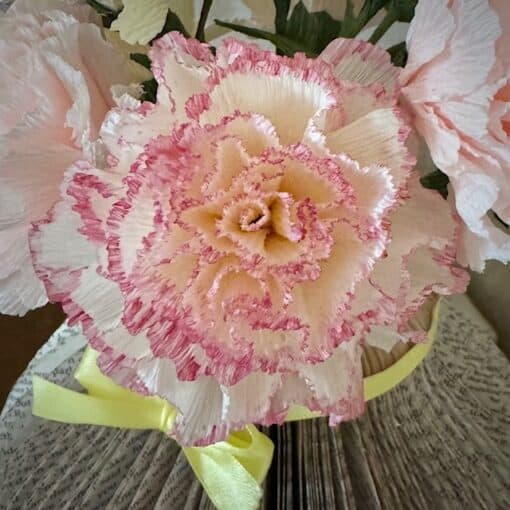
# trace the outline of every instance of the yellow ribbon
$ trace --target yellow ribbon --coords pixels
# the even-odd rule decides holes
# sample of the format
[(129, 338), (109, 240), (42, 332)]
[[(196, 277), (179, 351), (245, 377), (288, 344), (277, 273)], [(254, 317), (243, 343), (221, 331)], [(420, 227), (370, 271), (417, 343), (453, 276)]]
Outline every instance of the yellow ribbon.
[[(33, 380), (33, 414), (43, 418), (67, 423), (88, 424), (135, 429), (154, 429), (168, 433), (172, 430), (177, 412), (167, 401), (156, 396), (146, 397), (121, 387), (100, 372), (96, 363), (98, 353), (87, 348), (74, 376), (89, 393), (79, 393), (51, 383), (37, 376)], [(262, 493), (261, 486), (271, 463), (274, 447), (270, 439), (251, 425), (241, 431), (232, 433), (226, 441), (203, 447), (183, 448), (184, 452), (194, 471), (215, 506), (221, 510), (257, 509)], [(436, 335), (440, 307), (436, 305), (426, 343), (416, 345), (388, 369), (364, 379), (364, 393), (366, 402), (384, 393), (397, 385), (413, 371), (430, 351)], [(301, 406), (294, 406), (288, 411), (287, 422), (321, 416)]]
[[(440, 298), (433, 309), (431, 324), (427, 334), (427, 341), (414, 346), (390, 367), (378, 373), (364, 378), (364, 399), (367, 402), (391, 390), (399, 384), (412, 373), (423, 360), (432, 348), (436, 336), (439, 320)], [(321, 416), (320, 413), (311, 411), (305, 407), (301, 406), (294, 406), (289, 411), (285, 421), (294, 421), (312, 418)]]
[[(89, 393), (79, 393), (56, 385), (37, 376), (33, 377), (33, 414), (43, 418), (67, 423), (88, 424), (135, 429), (154, 429), (169, 433), (172, 429), (177, 411), (165, 400), (156, 396), (146, 397), (121, 387), (100, 372), (96, 363), (98, 353), (87, 348), (74, 376)], [(182, 448), (193, 470), (216, 507), (221, 510), (257, 509), (262, 495), (261, 485), (271, 464), (274, 446), (271, 440), (251, 425), (242, 430), (231, 434), (227, 440), (205, 447)]]

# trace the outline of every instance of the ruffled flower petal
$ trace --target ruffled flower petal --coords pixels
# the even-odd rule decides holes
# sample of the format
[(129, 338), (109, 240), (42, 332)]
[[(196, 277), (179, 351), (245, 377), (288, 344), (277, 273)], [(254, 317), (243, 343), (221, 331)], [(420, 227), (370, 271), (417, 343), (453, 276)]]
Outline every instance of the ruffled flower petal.
[(9, 239), (10, 249), (17, 252), (17, 262), (12, 254), (8, 255), (0, 279), (0, 312), (22, 315), (31, 308), (43, 305), (47, 300), (44, 288), (35, 276), (30, 260), (27, 238), (30, 223), (43, 217), (59, 196), (59, 188), (65, 169), (74, 161), (85, 155), (93, 159), (97, 153), (94, 143), (105, 114), (113, 105), (110, 87), (115, 84), (128, 84), (133, 76), (125, 67), (126, 62), (102, 37), (99, 27), (87, 22), (93, 14), (89, 7), (50, 0), (34, 7), (33, 2), (19, 1), (0, 20), (2, 39), (0, 47), (0, 93), (2, 100), (0, 111), (0, 235)]
[[(362, 346), (372, 327), (387, 327), (404, 337), (408, 320), (430, 292), (458, 291), (465, 275), (454, 268), (455, 225), (442, 198), (421, 189), (416, 177), (409, 179), (414, 160), (405, 143), (409, 131), (393, 97), (375, 85), (387, 63), (373, 48), (363, 46), (359, 74), (348, 50), (336, 65), (354, 72), (340, 79), (329, 63), (304, 57), (284, 58), (230, 38), (212, 55), (207, 47), (172, 32), (154, 43), (150, 52), (158, 85), (158, 104), (150, 105), (121, 95), (101, 127), (101, 140), (108, 153), (104, 167), (85, 160), (75, 163), (66, 175), (60, 200), (46, 219), (33, 227), (31, 243), (36, 269), (51, 298), (61, 302), (72, 321), (80, 321), (93, 347), (99, 351), (99, 368), (119, 384), (148, 396), (156, 393), (178, 409), (173, 435), (183, 445), (203, 445), (220, 440), (248, 423), (282, 423), (291, 405), (299, 404), (329, 415), (332, 425), (358, 416), (364, 409), (361, 361)], [(440, 215), (444, 224), (438, 229), (418, 214), (424, 208)], [(56, 237), (65, 237), (72, 246), (57, 250)], [(422, 230), (412, 231), (414, 221)]]
[(405, 143), (409, 131), (399, 116), (397, 110), (387, 109), (376, 109), (353, 122), (341, 128), (326, 135), (326, 143), (330, 150), (337, 153), (345, 153), (358, 162), (363, 166), (368, 166), (376, 163), (391, 170), (393, 182), (397, 188), (406, 182), (410, 170), (416, 161), (408, 152)]
[(477, 270), (483, 270), (485, 258), (490, 255), (504, 262), (510, 259), (506, 229), (493, 226), (490, 216), (494, 212), (504, 221), (510, 217), (510, 187), (508, 183), (508, 170), (510, 166), (510, 141), (507, 130), (507, 113), (510, 97), (507, 92), (510, 68), (508, 9), (507, 2), (491, 2), (487, 0), (447, 2), (443, 0), (418, 3), (408, 36), (409, 60), (400, 78), (403, 98), (415, 117), (415, 126), (428, 144), (434, 164), (449, 176), (457, 210), (466, 226), (460, 253), (461, 260)]
[[(400, 340), (407, 341), (406, 334), (410, 333), (408, 322), (432, 293), (446, 295), (463, 292), (469, 280), (468, 273), (457, 267), (455, 262), (456, 242), (459, 236), (460, 225), (452, 213), (448, 204), (437, 192), (423, 189), (416, 174), (410, 181), (408, 190), (409, 198), (390, 215), (392, 241), (388, 246), (384, 257), (376, 263), (368, 281), (364, 281), (356, 290), (352, 308), (362, 319), (374, 313), (378, 314), (384, 327), (378, 326), (367, 337), (367, 341), (372, 345), (389, 350)], [(393, 332), (392, 343), (388, 337), (390, 328)], [(371, 308), (366, 307), (367, 302), (371, 304)]]
[(361, 40), (338, 38), (331, 42), (321, 53), (319, 58), (327, 62), (333, 67), (335, 75), (342, 80), (353, 82), (365, 86), (372, 86), (383, 89), (386, 94), (391, 95), (397, 93), (399, 70), (391, 62), (389, 53), (381, 48)]
[(213, 58), (207, 45), (192, 39), (187, 39), (177, 32), (171, 32), (154, 43), (149, 52), (152, 63), (152, 70), (158, 83), (158, 105), (170, 106), (177, 120), (181, 122), (185, 120), (186, 103), (188, 98), (205, 90), (204, 82), (209, 73), (208, 67)]

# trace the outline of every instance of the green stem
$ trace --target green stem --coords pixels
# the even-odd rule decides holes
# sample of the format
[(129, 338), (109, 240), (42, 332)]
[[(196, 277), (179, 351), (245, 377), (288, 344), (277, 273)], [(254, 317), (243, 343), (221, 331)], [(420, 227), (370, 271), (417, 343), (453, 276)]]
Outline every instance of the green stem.
[(277, 34), (283, 34), (285, 31), (290, 4), (290, 0), (283, 0), (279, 1), (275, 0), (274, 2), (276, 10), (275, 21), (275, 28)]
[(215, 23), (220, 26), (232, 29), (250, 36), (267, 40), (273, 43), (284, 55), (291, 56), (298, 52), (302, 52), (311, 57), (317, 57), (317, 53), (304, 45), (300, 42), (283, 35), (278, 34), (274, 34), (270, 32), (253, 28), (217, 20), (215, 20)]
[(369, 42), (373, 44), (377, 43), (380, 39), (393, 24), (398, 19), (398, 15), (394, 10), (389, 10), (386, 15), (373, 33), (369, 39)]
[(118, 17), (120, 11), (116, 11), (109, 8), (103, 5), (95, 0), (87, 0), (87, 4), (89, 5), (101, 16), (103, 25), (104, 27), (109, 28), (114, 20)]
[(205, 27), (208, 15), (212, 5), (213, 0), (204, 0), (202, 6), (199, 22), (197, 28), (196, 34), (195, 38), (202, 42), (205, 42)]
[[(354, 38), (379, 11), (383, 7), (388, 3), (388, 0), (365, 0), (365, 1), (359, 12), (358, 16), (354, 19), (352, 19), (352, 9), (349, 17), (351, 22), (344, 24), (339, 35), (348, 38)], [(349, 2), (345, 10), (347, 11), (349, 4)]]

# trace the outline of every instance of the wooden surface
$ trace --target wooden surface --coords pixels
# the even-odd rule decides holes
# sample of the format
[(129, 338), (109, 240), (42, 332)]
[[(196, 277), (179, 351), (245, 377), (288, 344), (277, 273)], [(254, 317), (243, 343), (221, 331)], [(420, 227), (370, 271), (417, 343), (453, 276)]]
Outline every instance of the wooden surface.
[(48, 305), (32, 312), (23, 317), (13, 317), (0, 314), (0, 358), (0, 410), (3, 405), (8, 393), (16, 380), (21, 374), (38, 349), (43, 345), (63, 321), (65, 317), (59, 306), (55, 305)]

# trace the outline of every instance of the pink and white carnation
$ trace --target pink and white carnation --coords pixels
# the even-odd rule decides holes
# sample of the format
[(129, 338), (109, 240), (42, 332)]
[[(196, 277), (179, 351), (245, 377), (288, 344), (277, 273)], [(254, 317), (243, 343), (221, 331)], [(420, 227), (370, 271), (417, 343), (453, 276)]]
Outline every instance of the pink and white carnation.
[(157, 394), (178, 408), (173, 434), (184, 445), (201, 445), (224, 439), (228, 433), (250, 423), (282, 423), (291, 405), (300, 404), (329, 416), (332, 425), (358, 416), (364, 409), (361, 351), (365, 341), (387, 348), (400, 339), (424, 340), (409, 331), (408, 321), (430, 293), (463, 292), (467, 281), (466, 273), (455, 266), (456, 223), (446, 202), (435, 192), (423, 189), (412, 169), (415, 161), (405, 145), (409, 131), (396, 104), (397, 74), (386, 52), (361, 41), (335, 40), (318, 59), (281, 57), (233, 39), (225, 41), (214, 57), (207, 46), (173, 32), (156, 41), (149, 52), (158, 86), (157, 104), (143, 103), (125, 95), (107, 117), (99, 133), (109, 157), (103, 167), (81, 160), (66, 172), (61, 201), (32, 229), (31, 244), (35, 266), (52, 300), (61, 302), (72, 323), (80, 322), (93, 348), (100, 352), (98, 367), (121, 385), (147, 395)]
[(460, 261), (478, 271), (483, 271), (486, 259), (510, 260), (510, 235), (497, 219), (491, 216), (493, 211), (508, 226), (510, 219), (510, 2), (498, 0), (423, 0), (418, 3), (407, 37), (409, 57), (407, 65), (401, 75), (402, 96), (413, 114), (416, 127), (426, 141), (435, 165), (448, 175), (453, 188), (455, 206), (464, 223), (461, 239)]
[(0, 313), (20, 315), (47, 302), (46, 291), (33, 270), (28, 243), (28, 232), (31, 221), (42, 219), (59, 196), (59, 188), (66, 168), (77, 159), (93, 155), (93, 143), (106, 114), (114, 104), (110, 90), (111, 85), (122, 84), (127, 85), (136, 78), (136, 74), (123, 57), (104, 41), (99, 27), (89, 21), (93, 15), (90, 7), (57, 0), (38, 2), (18, 1), (0, 19), (0, 260)]

